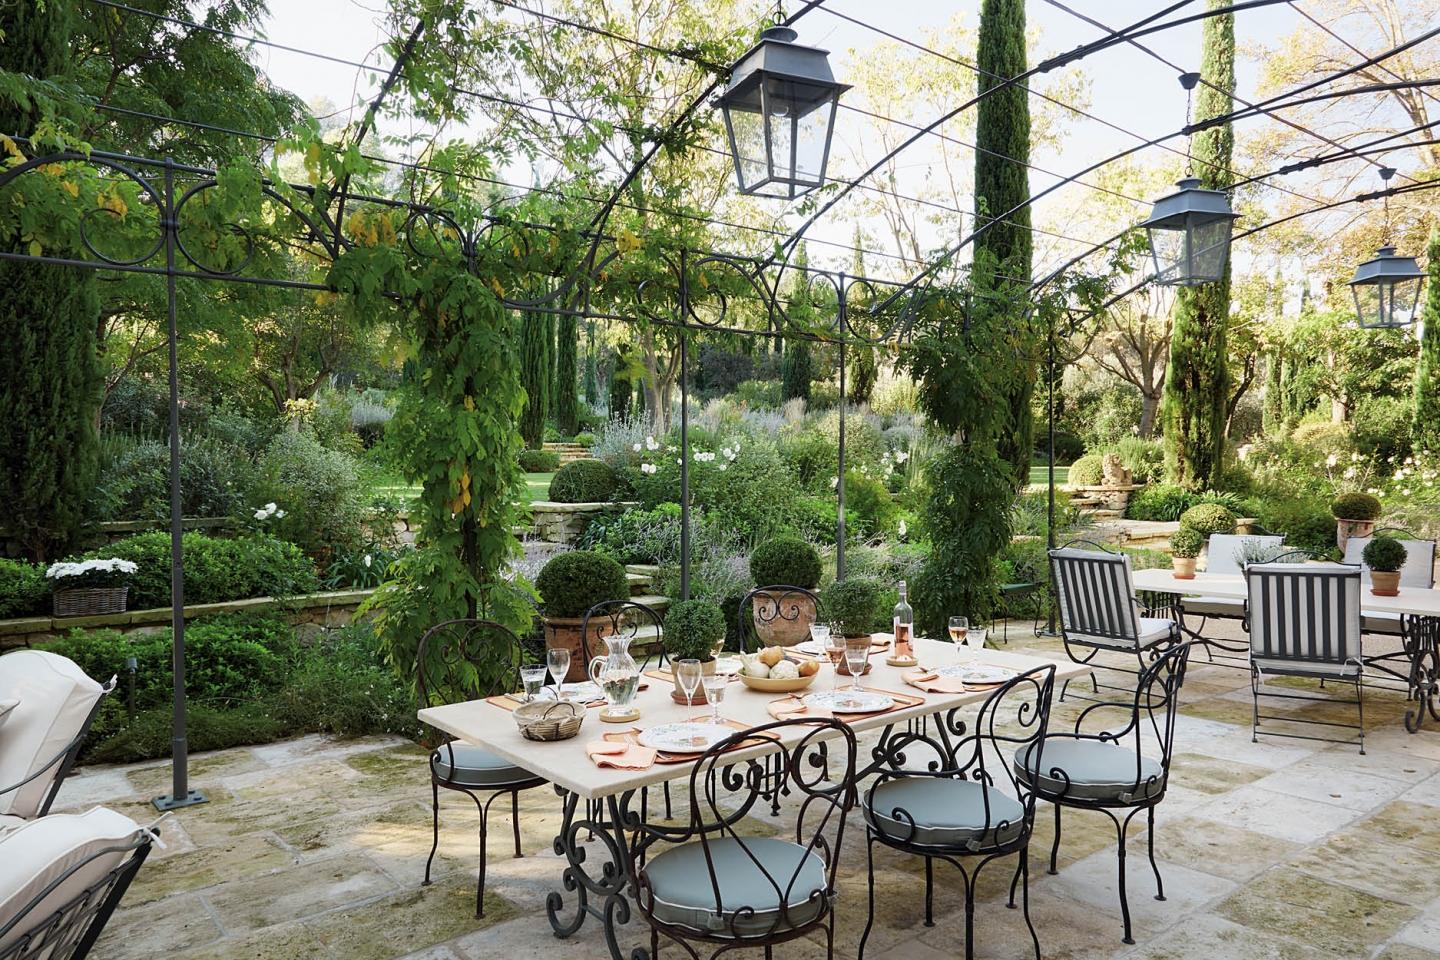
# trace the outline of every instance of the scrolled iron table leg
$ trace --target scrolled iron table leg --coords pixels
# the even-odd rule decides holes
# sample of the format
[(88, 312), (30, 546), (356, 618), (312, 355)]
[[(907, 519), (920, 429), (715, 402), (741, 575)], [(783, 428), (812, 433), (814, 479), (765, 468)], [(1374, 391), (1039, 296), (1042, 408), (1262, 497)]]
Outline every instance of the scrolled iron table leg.
[[(633, 874), (632, 853), (625, 826), (635, 817), (628, 809), (631, 793), (609, 797), (604, 802), (607, 815), (600, 817), (589, 814), (589, 804), (582, 808), (578, 795), (561, 792), (565, 797), (562, 826), (554, 842), (555, 853), (566, 858), (567, 864), (561, 875), (562, 890), (551, 891), (546, 898), (547, 917), (557, 938), (568, 938), (580, 930), (587, 916), (593, 916), (603, 924), (606, 943), (614, 960), (627, 960), (618, 940), (618, 928), (629, 922), (631, 909), (626, 893)], [(565, 906), (567, 892), (576, 896), (572, 915)], [(595, 837), (588, 847), (581, 839), (582, 835)], [(631, 957), (641, 957), (645, 952), (637, 948)], [(593, 853), (599, 855), (591, 861), (588, 855)]]
[(1440, 617), (1407, 617), (1402, 620), (1402, 641), (1411, 659), (1409, 693), (1415, 704), (1414, 709), (1407, 710), (1404, 720), (1406, 730), (1413, 735), (1420, 730), (1427, 715), (1440, 723)]

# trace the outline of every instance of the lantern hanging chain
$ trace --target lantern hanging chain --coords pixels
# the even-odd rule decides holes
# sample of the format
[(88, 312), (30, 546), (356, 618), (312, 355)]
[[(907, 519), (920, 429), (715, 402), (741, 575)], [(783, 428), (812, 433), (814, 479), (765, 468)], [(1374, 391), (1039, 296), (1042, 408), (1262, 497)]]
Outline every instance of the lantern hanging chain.
[(1395, 168), (1387, 166), (1382, 166), (1379, 171), (1380, 176), (1387, 189), (1383, 193), (1383, 224), (1381, 240), (1381, 247), (1390, 246), (1391, 240), (1390, 190), (1388, 190), (1389, 182), (1396, 172)]
[(787, 17), (784, 9), (783, 0), (776, 0), (774, 11), (772, 15), (772, 21), (775, 25), (780, 26), (785, 24)]
[(1200, 74), (1195, 72), (1187, 72), (1180, 75), (1180, 81), (1186, 92), (1185, 126), (1186, 132), (1185, 160), (1186, 158), (1185, 177), (1189, 178), (1194, 176), (1193, 132), (1191, 128), (1193, 121), (1193, 91), (1200, 79)]

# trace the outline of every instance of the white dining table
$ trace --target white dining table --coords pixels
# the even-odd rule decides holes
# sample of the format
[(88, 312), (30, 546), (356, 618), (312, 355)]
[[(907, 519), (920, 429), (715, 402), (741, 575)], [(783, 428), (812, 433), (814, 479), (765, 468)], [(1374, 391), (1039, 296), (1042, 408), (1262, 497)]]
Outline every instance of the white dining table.
[[(631, 915), (626, 893), (633, 870), (626, 831), (617, 826), (637, 816), (628, 806), (633, 795), (642, 795), (640, 816), (644, 816), (643, 788), (690, 777), (695, 762), (657, 763), (644, 770), (598, 767), (587, 755), (586, 746), (611, 731), (638, 729), (709, 716), (710, 707), (673, 702), (671, 682), (650, 676), (634, 704), (640, 708), (640, 719), (616, 725), (600, 721), (597, 707), (590, 707), (577, 737), (555, 742), (535, 742), (521, 736), (511, 711), (484, 699), (421, 709), (417, 716), (423, 723), (498, 755), (553, 783), (564, 797), (563, 822), (554, 849), (567, 859), (559, 889), (547, 895), (547, 915), (557, 938), (574, 935), (590, 915), (602, 921), (610, 953), (618, 960), (626, 955), (617, 942), (616, 928)], [(871, 654), (871, 670), (862, 677), (862, 688), (896, 693), (919, 700), (886, 713), (859, 717), (847, 723), (855, 733), (884, 729), (978, 705), (994, 691), (991, 686), (952, 693), (928, 693), (905, 683), (903, 675), (914, 668), (888, 666), (884, 652)], [(752, 690), (737, 679), (731, 682), (720, 705), (720, 717), (740, 727), (756, 727), (775, 722), (766, 705), (785, 695)], [(1089, 673), (1090, 668), (1065, 659), (974, 647), (974, 662), (1010, 668), (1020, 673), (1039, 667), (1054, 666), (1057, 681)], [(760, 758), (797, 743), (810, 731), (798, 726), (780, 729), (780, 736), (726, 754), (737, 762)], [(913, 647), (920, 667), (934, 668), (959, 662), (955, 644), (917, 637)], [(823, 663), (809, 690), (826, 692), (835, 683), (833, 668)], [(584, 843), (588, 837), (599, 837), (600, 843)], [(851, 677), (838, 678), (843, 685), (851, 684)]]
[[(1184, 596), (1207, 596), (1242, 600), (1247, 598), (1248, 590), (1244, 576), (1239, 574), (1218, 574), (1198, 573), (1191, 579), (1176, 578), (1170, 569), (1156, 568), (1134, 571), (1133, 584), (1137, 590), (1176, 594)], [(1440, 590), (1408, 587), (1402, 587), (1397, 597), (1378, 596), (1371, 593), (1367, 584), (1362, 591), (1361, 603), (1362, 613), (1440, 617)]]

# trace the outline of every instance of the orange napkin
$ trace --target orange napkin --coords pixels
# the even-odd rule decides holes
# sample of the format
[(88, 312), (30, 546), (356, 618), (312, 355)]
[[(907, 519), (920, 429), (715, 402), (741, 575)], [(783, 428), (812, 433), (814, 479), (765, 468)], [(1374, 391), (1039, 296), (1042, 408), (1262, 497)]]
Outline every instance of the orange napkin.
[(656, 750), (636, 743), (607, 741), (602, 740), (589, 742), (586, 747), (587, 754), (597, 767), (611, 767), (619, 769), (632, 769), (643, 770), (653, 765), (656, 759)]
[(903, 679), (907, 684), (927, 692), (960, 693), (966, 692), (967, 688), (961, 678), (939, 675), (937, 671), (913, 671), (903, 675)]
[(818, 718), (827, 718), (833, 716), (830, 710), (811, 708), (801, 698), (793, 697), (787, 697), (767, 703), (767, 711), (776, 721), (801, 717)]

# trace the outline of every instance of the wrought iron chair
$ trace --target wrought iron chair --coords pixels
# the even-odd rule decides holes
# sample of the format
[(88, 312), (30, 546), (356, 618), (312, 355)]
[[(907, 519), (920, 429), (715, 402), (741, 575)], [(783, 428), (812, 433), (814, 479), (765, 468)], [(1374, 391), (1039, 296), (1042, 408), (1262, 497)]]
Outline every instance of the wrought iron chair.
[[(475, 619), (457, 619), (434, 626), (422, 637), (417, 649), (417, 688), (421, 708), (479, 699), (512, 690), (519, 668), (529, 658), (519, 640), (508, 628), (495, 622)], [(439, 840), (439, 789), (443, 788), (466, 794), (475, 802), (480, 818), (476, 917), (484, 917), (483, 897), (486, 873), (486, 850), (490, 807), (500, 796), (510, 795), (515, 857), (521, 857), (518, 792), (547, 783), (544, 779), (480, 747), (457, 741), (442, 731), (442, 741), (429, 757), (432, 791), (433, 841), (426, 865), (424, 885), (431, 884), (431, 871)]]
[(821, 607), (818, 595), (810, 589), (787, 585), (758, 586), (743, 597), (737, 609), (736, 628), (740, 653), (750, 652), (762, 646), (756, 623), (789, 623), (800, 624), (811, 611), (815, 611), (810, 622), (819, 622)]
[[(1246, 570), (1248, 597), (1247, 604), (1252, 684), (1252, 740), (1257, 740), (1262, 719), (1357, 730), (1360, 753), (1364, 754), (1364, 710), (1363, 689), (1364, 667), (1361, 649), (1361, 572), (1358, 567), (1341, 564), (1297, 566), (1295, 564), (1251, 564)], [(1260, 697), (1275, 699), (1356, 705), (1358, 713), (1357, 725), (1260, 713)], [(1266, 674), (1352, 682), (1356, 693), (1353, 701), (1265, 690), (1263, 681)], [(1333, 742), (1333, 738), (1267, 730), (1266, 735)]]
[[(709, 748), (695, 765), (689, 780), (690, 808), (688, 822), (681, 826), (650, 825), (635, 817), (630, 825), (637, 834), (634, 903), (651, 928), (650, 957), (656, 957), (662, 935), (693, 958), (708, 947), (711, 958), (738, 948), (763, 948), (768, 958), (773, 946), (824, 930), (828, 956), (834, 956), (834, 911), (836, 870), (848, 812), (855, 806), (856, 739), (847, 725), (835, 720), (794, 719), (774, 722), (740, 732)], [(762, 800), (763, 759), (735, 760), (728, 751), (756, 737), (782, 737), (793, 732), (802, 733), (798, 743), (780, 748), (783, 772), (801, 799), (794, 839), (745, 836), (740, 824)], [(827, 759), (836, 755), (844, 766), (826, 778)]]
[[(1136, 676), (1159, 649), (1181, 640), (1180, 624), (1170, 618), (1143, 617), (1135, 598), (1129, 556), (1108, 551), (1104, 546), (1087, 541), (1075, 541), (1049, 553), (1064, 647), (1071, 661)], [(1137, 659), (1135, 670), (1096, 661), (1100, 651), (1129, 654)], [(1131, 688), (1102, 684), (1092, 671), (1090, 678), (1095, 694), (1105, 689), (1129, 692)], [(1068, 679), (1062, 685), (1060, 699), (1064, 700), (1070, 684)], [(1075, 543), (1087, 543), (1090, 549), (1078, 548)]]
[[(1034, 746), (1020, 748), (1014, 757), (1014, 769), (1019, 781), (1055, 807), (1055, 832), (1048, 871), (1055, 875), (1061, 838), (1061, 807), (1096, 810), (1106, 815), (1116, 827), (1118, 840), (1119, 890), (1125, 944), (1134, 943), (1126, 886), (1126, 837), (1131, 820), (1144, 810), (1147, 820), (1148, 857), (1157, 882), (1157, 900), (1164, 900), (1163, 883), (1154, 853), (1155, 829), (1154, 809), (1165, 797), (1171, 763), (1178, 697), (1185, 675), (1191, 643), (1179, 643), (1160, 654), (1154, 662), (1142, 670), (1131, 701), (1101, 701), (1086, 708), (1078, 718), (1073, 733), (1051, 733)], [(1108, 708), (1125, 711), (1125, 722), (1114, 729), (1084, 732), (1091, 715)]]
[[(9, 918), (0, 922), (0, 960), (82, 960), (88, 955), (151, 849), (152, 833), (142, 829), (121, 840), (86, 843), (79, 859), (27, 898)], [(73, 837), (65, 836), (66, 860), (76, 852)], [(113, 811), (101, 811), (114, 817)]]
[[(1283, 546), (1283, 536), (1267, 534), (1210, 534), (1207, 544), (1206, 574), (1240, 575), (1245, 565), (1247, 553), (1262, 550), (1274, 551)], [(1182, 617), (1195, 616), (1199, 618), (1199, 624), (1193, 628), (1185, 623), (1185, 630), (1207, 645), (1243, 655), (1244, 647), (1233, 648), (1221, 642), (1201, 636), (1208, 620), (1244, 620), (1245, 606), (1243, 599), (1207, 596), (1185, 596), (1178, 599), (1178, 608)]]
[[(1037, 960), (1041, 957), (1040, 943), (1028, 911), (1028, 844), (1033, 827), (1036, 802), (1035, 791), (1017, 777), (1009, 761), (1012, 751), (1033, 749), (1038, 762), (1048, 728), (1055, 666), (1042, 666), (1019, 675), (993, 692), (980, 707), (972, 733), (954, 714), (938, 722), (936, 737), (914, 732), (894, 734), (875, 748), (881, 771), (861, 799), (867, 829), (868, 914), (858, 953), (861, 958), (874, 920), (874, 844), (880, 844), (925, 858), (925, 926), (933, 926), (933, 862), (936, 858), (957, 867), (965, 883), (966, 959), (974, 958), (974, 893), (980, 871), (992, 861), (1018, 854), (1015, 879), (1022, 885), (1024, 918), (1031, 934)], [(972, 871), (967, 871), (962, 858), (979, 858)], [(1009, 906), (1015, 907), (1013, 882)]]
[(0, 661), (0, 701), (19, 700), (6, 719), (6, 735), (0, 739), (0, 830), (47, 814), (75, 762), (96, 715), (117, 684), (114, 676), (103, 686), (86, 675), (72, 660), (47, 651), (24, 649), (6, 654)]

